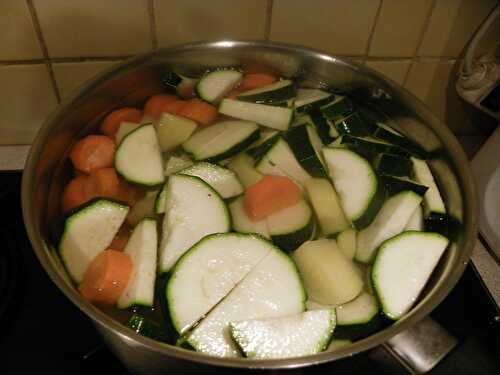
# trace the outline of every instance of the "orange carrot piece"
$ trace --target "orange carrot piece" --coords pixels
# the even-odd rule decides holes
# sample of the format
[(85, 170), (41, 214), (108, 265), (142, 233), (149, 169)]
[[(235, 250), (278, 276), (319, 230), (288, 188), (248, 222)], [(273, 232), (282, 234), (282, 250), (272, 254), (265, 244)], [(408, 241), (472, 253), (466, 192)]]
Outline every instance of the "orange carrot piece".
[(246, 211), (251, 220), (257, 221), (283, 209), (291, 206), (299, 202), (301, 198), (302, 194), (300, 189), (292, 180), (287, 177), (281, 176), (267, 175), (258, 182), (248, 187), (244, 195), (244, 202)]
[(201, 125), (206, 126), (212, 124), (215, 120), (218, 113), (217, 108), (202, 100), (195, 98), (187, 101), (185, 105), (179, 110), (177, 114), (184, 117), (191, 119), (195, 121)]
[(149, 116), (156, 121), (160, 117), (161, 113), (166, 112), (165, 107), (170, 103), (175, 102), (179, 100), (176, 96), (172, 95), (155, 95), (151, 97), (146, 103), (144, 107), (144, 115)]
[(62, 202), (62, 208), (64, 213), (66, 213), (81, 205), (85, 203), (90, 199), (87, 193), (87, 186), (89, 177), (86, 175), (82, 175), (76, 177), (71, 180), (65, 188), (63, 195)]
[(93, 197), (112, 198), (116, 198), (119, 192), (119, 181), (118, 177), (114, 168), (102, 168), (94, 171), (90, 173), (88, 182), (87, 187), (88, 191), (88, 195)]
[(169, 113), (174, 114), (178, 114), (179, 111), (186, 105), (186, 101), (182, 100), (176, 100), (178, 101), (174, 101), (167, 104), (163, 107), (163, 111)]
[(128, 183), (122, 179), (119, 179), (119, 183), (118, 192), (115, 198), (126, 203), (130, 206), (134, 204), (140, 199), (141, 195), (140, 190), (133, 186)]
[(120, 228), (109, 247), (115, 250), (123, 250), (128, 242), (129, 239), (131, 234), (131, 229), (129, 225), (125, 223), (120, 227)]
[(110, 137), (114, 137), (119, 128), (120, 124), (125, 121), (129, 122), (133, 122), (140, 123), (142, 116), (142, 112), (135, 108), (129, 107), (125, 107), (114, 111), (107, 115), (103, 121), (100, 128), (103, 134), (107, 135)]
[(244, 91), (259, 88), (276, 82), (277, 78), (272, 75), (264, 73), (251, 73), (243, 76), (242, 82), (239, 87)]
[(113, 140), (107, 136), (99, 135), (89, 135), (76, 143), (73, 148), (70, 154), (70, 158), (72, 161), (75, 168), (80, 171), (87, 173), (89, 173), (95, 170), (112, 166), (116, 147)]
[(123, 291), (126, 287), (131, 275), (133, 266), (129, 255), (120, 251), (109, 249), (98, 254), (91, 263), (86, 271), (82, 282), (79, 287), (80, 292), (83, 297), (93, 302), (109, 305), (115, 304)]

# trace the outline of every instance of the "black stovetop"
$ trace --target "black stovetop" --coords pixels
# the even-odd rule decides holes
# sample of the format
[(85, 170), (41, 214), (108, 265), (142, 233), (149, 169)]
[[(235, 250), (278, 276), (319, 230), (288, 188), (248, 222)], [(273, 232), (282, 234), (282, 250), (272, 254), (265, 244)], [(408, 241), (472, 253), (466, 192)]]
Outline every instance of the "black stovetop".
[[(0, 347), (7, 360), (0, 362), (0, 373), (15, 374), (29, 373), (35, 369), (39, 373), (64, 374), (87, 374), (92, 373), (127, 374), (126, 370), (102, 342), (89, 320), (58, 290), (45, 273), (35, 256), (28, 239), (23, 224), (20, 199), (20, 188), (21, 172), (1, 172), (0, 177), (0, 200), (2, 211), (0, 218), (0, 320), (1, 324)], [(445, 360), (432, 371), (432, 375), (451, 374), (476, 374), (487, 375), (500, 373), (500, 343), (499, 324), (494, 322), (495, 308), (470, 265), (458, 284), (442, 304), (435, 309), (432, 316), (460, 340), (460, 344)], [(371, 360), (368, 352), (335, 363), (315, 367), (299, 373), (373, 374), (395, 373)]]

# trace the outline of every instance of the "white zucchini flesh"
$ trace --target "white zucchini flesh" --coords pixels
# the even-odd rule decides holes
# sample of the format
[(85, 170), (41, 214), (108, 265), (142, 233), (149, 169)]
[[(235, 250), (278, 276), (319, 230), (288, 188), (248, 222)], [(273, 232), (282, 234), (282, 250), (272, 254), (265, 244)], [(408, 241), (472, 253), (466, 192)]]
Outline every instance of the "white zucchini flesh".
[(265, 219), (258, 221), (252, 221), (248, 216), (244, 204), (244, 197), (239, 197), (229, 204), (229, 209), (231, 213), (233, 228), (236, 232), (243, 233), (256, 233), (261, 235), (266, 238), (269, 238), (270, 236), (266, 221)]
[(263, 126), (282, 131), (287, 130), (293, 118), (293, 109), (283, 107), (253, 103), (229, 99), (223, 99), (219, 107), (219, 112), (228, 116), (244, 120), (253, 121)]
[(130, 256), (133, 264), (132, 273), (125, 289), (118, 300), (117, 304), (119, 308), (124, 309), (136, 305), (146, 306), (150, 307), (153, 306), (154, 296), (154, 292), (157, 264), (157, 253), (158, 237), (155, 219), (145, 218), (134, 229), (123, 251)]
[(221, 167), (216, 164), (205, 162), (199, 162), (179, 172), (181, 174), (199, 177), (220, 194), (224, 199), (233, 197), (242, 194), (244, 190), (243, 187), (234, 172), (228, 169)]
[(306, 302), (306, 309), (309, 311), (315, 310), (334, 309), (338, 306), (336, 305), (327, 305), (319, 303), (311, 299), (308, 299)]
[(242, 73), (235, 70), (220, 70), (207, 73), (200, 79), (196, 87), (196, 90), (198, 94), (202, 99), (212, 103), (217, 103), (236, 86), (239, 84), (242, 78)]
[(164, 213), (165, 211), (167, 187), (166, 183), (158, 193), (155, 199), (154, 205), (154, 209), (155, 213), (159, 215)]
[(166, 291), (170, 316), (175, 329), (182, 334), (196, 323), (218, 303), (258, 264), (267, 256), (273, 247), (270, 243), (257, 236), (232, 233), (226, 234), (216, 234), (205, 237), (191, 248), (177, 263), (168, 282)]
[(255, 166), (258, 171), (263, 174), (275, 174), (288, 176), (302, 185), (304, 185), (306, 181), (310, 179), (311, 177), (299, 163), (296, 159), (292, 151), (288, 145), (283, 139), (279, 139), (268, 151)]
[(417, 182), (422, 185), (429, 187), (424, 196), (424, 214), (427, 218), (431, 212), (442, 213), (443, 215), (446, 211), (444, 203), (434, 179), (431, 171), (425, 160), (420, 159), (413, 157), (411, 159), (413, 163), (413, 170), (414, 176)]
[(254, 161), (252, 157), (245, 153), (241, 153), (236, 156), (228, 163), (227, 167), (231, 170), (236, 173), (239, 179), (245, 188), (246, 188), (256, 183), (262, 179), (263, 175), (256, 170), (254, 166)]
[(340, 198), (341, 205), (347, 217), (352, 221), (356, 220), (364, 214), (376, 192), (378, 184), (375, 173), (367, 160), (350, 150), (343, 148), (332, 148), (328, 147), (323, 149), (323, 155), (335, 188)]
[(339, 199), (332, 185), (327, 179), (319, 178), (312, 178), (305, 182), (305, 189), (312, 205), (323, 234), (326, 235), (334, 234), (347, 229), (350, 225), (340, 205)]
[(333, 334), (336, 323), (335, 310), (317, 310), (313, 311), (307, 311), (296, 315), (258, 320), (247, 320), (230, 323), (231, 335), (243, 352), (246, 357), (258, 359), (287, 358), (315, 354), (325, 350)]
[(230, 322), (235, 322), (245, 320), (270, 318), (296, 314), (304, 311), (304, 304), (306, 297), (299, 274), (292, 260), (284, 253), (275, 247), (202, 321), (194, 329), (188, 338), (188, 342), (197, 350), (206, 354), (222, 357), (236, 357), (240, 355), (239, 350), (230, 335), (229, 326)]
[(356, 297), (361, 291), (363, 287), (363, 280), (358, 270), (352, 261), (345, 257), (336, 244), (336, 240), (326, 239), (309, 241), (300, 246), (293, 254), (293, 258), (303, 279), (308, 296), (313, 300), (319, 303), (327, 305), (336, 305), (348, 302)]
[(353, 259), (355, 255), (356, 251), (356, 232), (353, 228), (349, 228), (339, 233), (336, 238), (338, 247), (348, 259)]
[(304, 88), (297, 90), (297, 96), (295, 100), (295, 106), (300, 112), (300, 108), (313, 103), (318, 102), (322, 102), (330, 98), (333, 99), (334, 95), (328, 92), (318, 89), (308, 89)]
[(127, 122), (122, 122), (119, 127), (117, 132), (115, 135), (115, 144), (118, 145), (120, 144), (124, 137), (141, 125), (141, 124), (137, 123)]
[(162, 235), (158, 265), (160, 273), (169, 271), (177, 261), (189, 248), (206, 235), (216, 233), (224, 233), (229, 231), (231, 226), (230, 215), (222, 198), (211, 187), (198, 177), (182, 175), (174, 175), (169, 178), (167, 185), (165, 211), (162, 227)]
[(197, 127), (197, 123), (190, 119), (172, 114), (168, 113), (163, 113), (156, 124), (157, 137), (162, 151), (169, 151), (185, 142), (193, 133)]
[(309, 224), (312, 218), (312, 212), (309, 206), (304, 200), (300, 200), (297, 204), (290, 206), (267, 216), (265, 220), (267, 224), (268, 229), (271, 236), (278, 235), (284, 235), (293, 233), (303, 228)]
[(408, 221), (405, 227), (405, 230), (410, 231), (408, 230), (423, 231), (424, 229), (424, 224), (423, 211), (421, 206), (418, 206)]
[(343, 339), (333, 339), (330, 343), (326, 351), (335, 351), (350, 345), (352, 344), (352, 341), (351, 340)]
[(381, 245), (374, 262), (371, 276), (376, 293), (385, 315), (391, 319), (398, 319), (408, 312), (417, 299), (449, 243), (448, 238), (436, 233), (426, 232), (408, 231), (392, 238)]
[(152, 124), (147, 124), (139, 127), (127, 135), (122, 141), (117, 149), (114, 162), (117, 172), (128, 181), (138, 184), (148, 186), (153, 186), (158, 185), (164, 182), (163, 161), (155, 129)]
[(129, 210), (128, 206), (112, 201), (100, 199), (80, 209), (66, 219), (62, 236), (60, 241), (59, 248), (60, 255), (65, 266), (72, 280), (79, 284), (82, 280), (85, 272), (92, 261), (98, 254), (106, 249), (112, 241), (126, 217)]
[(379, 311), (378, 304), (374, 296), (371, 295), (366, 292), (363, 292), (353, 300), (337, 307), (336, 309), (337, 317), (337, 322), (338, 326), (349, 325), (365, 324), (375, 317)]
[(411, 191), (403, 191), (388, 199), (383, 205), (370, 225), (358, 232), (355, 259), (360, 262), (367, 263), (372, 262), (376, 250), (382, 242), (402, 232), (411, 216), (422, 201), (422, 197)]
[(193, 165), (193, 161), (186, 155), (176, 156), (172, 155), (167, 161), (165, 166), (165, 170), (164, 172), (165, 176), (169, 176), (189, 167), (189, 166)]

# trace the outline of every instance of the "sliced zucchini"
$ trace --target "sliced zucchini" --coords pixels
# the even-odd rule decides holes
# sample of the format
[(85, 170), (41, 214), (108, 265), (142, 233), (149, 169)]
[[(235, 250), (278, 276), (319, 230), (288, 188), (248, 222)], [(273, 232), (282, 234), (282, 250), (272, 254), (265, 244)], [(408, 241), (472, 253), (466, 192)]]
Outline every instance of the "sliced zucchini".
[(350, 113), (354, 110), (354, 106), (351, 100), (344, 96), (335, 96), (334, 100), (321, 107), (320, 109), (323, 115), (328, 119), (334, 120), (334, 121), (339, 119), (345, 116), (346, 114)]
[(119, 127), (117, 132), (115, 136), (115, 144), (118, 145), (120, 144), (124, 137), (141, 125), (139, 123), (127, 122), (122, 122)]
[(314, 126), (323, 144), (327, 145), (331, 143), (339, 136), (338, 132), (335, 127), (330, 121), (326, 119), (320, 111), (313, 110), (308, 114), (308, 119)]
[(356, 137), (347, 134), (343, 136), (342, 143), (347, 145), (357, 150), (358, 152), (368, 154), (373, 153), (371, 154), (386, 153), (407, 156), (412, 155), (409, 151), (398, 146), (382, 140), (377, 139), (370, 137)]
[(369, 131), (367, 130), (368, 124), (364, 120), (358, 113), (354, 112), (346, 115), (346, 116), (339, 119), (335, 121), (335, 126), (339, 134), (344, 135), (349, 135), (356, 136), (360, 137), (369, 135)]
[(231, 213), (233, 227), (234, 231), (241, 233), (256, 233), (261, 235), (266, 238), (270, 238), (269, 232), (267, 226), (266, 220), (254, 221), (249, 218), (246, 212), (244, 205), (244, 197), (239, 197), (233, 201), (229, 205), (229, 209)]
[(183, 169), (187, 168), (193, 164), (193, 162), (187, 155), (183, 155), (179, 156), (172, 155), (167, 161), (166, 164), (164, 173), (166, 177), (167, 176), (168, 176), (176, 173)]
[(267, 227), (273, 243), (283, 250), (292, 251), (299, 247), (301, 244), (310, 239), (314, 231), (314, 218), (311, 210), (305, 201), (301, 200), (296, 204), (268, 216), (266, 218)]
[(286, 102), (296, 96), (296, 88), (292, 80), (282, 80), (272, 84), (245, 92), (237, 96), (238, 100), (252, 103), (274, 105)]
[(172, 175), (167, 183), (165, 211), (159, 255), (159, 269), (160, 273), (169, 271), (183, 254), (200, 239), (209, 234), (216, 233), (224, 233), (230, 231), (231, 221), (229, 212), (222, 198), (211, 187), (198, 177), (182, 175)]
[(127, 135), (121, 142), (116, 151), (114, 163), (117, 172), (126, 180), (133, 183), (146, 186), (154, 186), (164, 183), (164, 178), (163, 163), (160, 146), (157, 137), (155, 129), (151, 123), (137, 128)]
[(311, 299), (308, 299), (306, 302), (306, 309), (309, 311), (315, 310), (334, 309), (336, 308), (336, 305), (329, 305), (321, 304)]
[(252, 157), (245, 153), (241, 153), (233, 158), (229, 163), (229, 164), (226, 166), (236, 174), (243, 185), (246, 188), (258, 182), (264, 176), (254, 168), (254, 161)]
[(197, 129), (197, 124), (194, 120), (168, 113), (163, 113), (156, 124), (157, 137), (162, 151), (169, 151), (184, 143), (193, 133)]
[(128, 326), (138, 334), (161, 342), (170, 343), (172, 339), (164, 328), (154, 321), (136, 313), (134, 313), (128, 322)]
[(337, 305), (345, 303), (355, 298), (361, 291), (363, 287), (363, 281), (359, 272), (353, 262), (343, 255), (336, 244), (336, 241), (331, 239), (321, 239), (323, 240), (309, 241), (305, 243), (293, 253), (293, 257), (302, 277), (308, 296), (316, 302), (327, 305)]
[(275, 248), (268, 242), (258, 236), (232, 233), (226, 234), (213, 234), (205, 237), (197, 243), (186, 253), (182, 257), (176, 265), (166, 287), (166, 292), (170, 317), (174, 327), (179, 334), (183, 334), (196, 323), (218, 303), (260, 262)]
[(274, 135), (268, 138), (262, 142), (246, 150), (246, 154), (247, 154), (252, 157), (253, 161), (254, 160), (253, 164), (258, 163), (262, 158), (270, 149), (280, 138), (280, 135), (277, 131)]
[(147, 217), (153, 217), (155, 214), (155, 209), (156, 201), (158, 194), (158, 190), (152, 190), (146, 192), (144, 196), (135, 203), (131, 208), (127, 216), (126, 220), (131, 226), (135, 226), (142, 220)]
[(242, 76), (241, 72), (234, 70), (219, 70), (206, 73), (199, 81), (196, 86), (196, 91), (199, 97), (204, 100), (211, 103), (217, 103), (228, 93), (241, 82)]
[(245, 357), (258, 359), (287, 358), (315, 354), (325, 350), (329, 343), (335, 328), (336, 323), (335, 310), (315, 310), (284, 317), (239, 321), (230, 323), (231, 336), (241, 349)]
[(197, 350), (206, 354), (222, 357), (236, 357), (240, 355), (240, 351), (229, 334), (229, 323), (243, 320), (273, 318), (296, 314), (304, 311), (304, 304), (306, 297), (298, 271), (293, 261), (284, 253), (274, 247), (271, 252), (215, 307), (209, 313), (192, 332), (188, 337), (189, 344)]
[(402, 148), (406, 150), (411, 154), (419, 155), (420, 157), (424, 157), (428, 154), (421, 146), (417, 144), (413, 141), (394, 129), (388, 125), (380, 122), (376, 122), (373, 128), (372, 136), (385, 141), (389, 142)]
[(311, 126), (304, 124), (289, 129), (284, 135), (284, 138), (290, 147), (296, 159), (301, 165), (304, 170), (307, 171), (310, 176), (317, 177), (327, 177), (326, 169), (323, 163), (321, 152), (323, 145), (315, 129)]
[(165, 184), (160, 190), (157, 195), (154, 204), (154, 209), (155, 213), (159, 215), (164, 213), (165, 211), (166, 202), (167, 190), (167, 184)]
[(352, 344), (352, 342), (351, 340), (343, 339), (335, 339), (334, 337), (330, 343), (326, 351), (335, 351), (348, 346)]
[(384, 175), (380, 177), (380, 181), (383, 186), (387, 196), (389, 197), (394, 195), (402, 191), (412, 191), (418, 195), (424, 197), (428, 188), (428, 187), (414, 182), (407, 178), (402, 178), (391, 176)]
[(421, 206), (419, 205), (415, 210), (414, 212), (406, 224), (405, 229), (405, 231), (413, 230), (416, 231), (422, 231), (424, 230), (424, 226), (423, 211)]
[(355, 257), (356, 260), (363, 263), (370, 263), (373, 259), (376, 250), (382, 242), (400, 233), (404, 230), (406, 224), (416, 209), (420, 204), (423, 197), (411, 191), (403, 191), (388, 199), (383, 205), (373, 221), (370, 225), (359, 232), (357, 238), (357, 247)]
[(298, 89), (295, 101), (295, 109), (297, 113), (307, 113), (320, 108), (334, 99), (334, 94), (318, 89), (310, 89), (304, 88), (302, 89)]
[(218, 123), (197, 132), (186, 141), (183, 145), (183, 149), (193, 157), (196, 161), (210, 161), (214, 162), (223, 160), (231, 157), (241, 152), (256, 140), (259, 136), (259, 128), (254, 122), (246, 121), (223, 121)]
[(199, 80), (196, 78), (189, 77), (176, 73), (172, 72), (168, 72), (162, 76), (162, 81), (165, 86), (171, 91), (181, 96), (181, 97), (185, 97), (185, 93), (191, 91), (195, 87)]
[(239, 195), (243, 193), (243, 187), (234, 172), (230, 170), (211, 163), (203, 162), (199, 162), (179, 172), (181, 174), (199, 177), (214, 189), (222, 198), (227, 199)]
[(425, 160), (412, 157), (411, 160), (413, 164), (413, 170), (414, 176), (417, 182), (428, 187), (428, 189), (424, 197), (424, 217), (427, 218), (433, 213), (440, 214), (446, 214), (446, 211), (444, 203), (430, 169)]
[(298, 162), (288, 144), (280, 137), (268, 150), (261, 158), (261, 159), (255, 166), (257, 171), (263, 174), (270, 174), (275, 175), (275, 174), (288, 176), (302, 185), (311, 177)]
[(353, 259), (356, 251), (356, 232), (353, 228), (348, 228), (339, 233), (336, 238), (337, 244), (339, 248), (345, 256), (349, 259)]
[(112, 241), (126, 217), (129, 210), (129, 207), (120, 203), (103, 199), (99, 199), (91, 202), (74, 213), (66, 219), (63, 232), (59, 246), (59, 252), (66, 269), (72, 280), (77, 283), (80, 283), (86, 270), (94, 258), (101, 252), (107, 248)]
[(400, 234), (384, 242), (377, 253), (371, 275), (376, 294), (381, 304), (384, 315), (391, 319), (396, 320), (408, 312), (417, 299), (449, 243), (447, 238), (437, 233), (409, 231)]
[(400, 155), (396, 155), (392, 154), (382, 153), (377, 156), (374, 162), (374, 166), (378, 173), (388, 175), (400, 177), (411, 177), (413, 165), (411, 160), (407, 157)]
[(253, 121), (261, 125), (278, 130), (287, 130), (293, 119), (293, 109), (289, 108), (253, 103), (240, 101), (226, 98), (227, 99), (223, 99), (219, 107), (219, 112), (223, 114), (244, 120)]
[(370, 223), (381, 205), (382, 201), (380, 195), (384, 192), (379, 187), (376, 175), (368, 161), (353, 151), (345, 148), (332, 148), (328, 147), (323, 149), (323, 153), (327, 167), (335, 188), (340, 198), (340, 202), (344, 212), (349, 220), (352, 221), (356, 228), (364, 227)]
[(321, 230), (324, 235), (329, 235), (337, 233), (347, 229), (350, 225), (340, 205), (339, 199), (332, 185), (327, 179), (315, 178), (310, 178), (305, 184), (305, 188), (319, 223)]
[(157, 264), (157, 251), (158, 237), (155, 219), (145, 218), (134, 229), (125, 247), (124, 252), (130, 256), (133, 266), (132, 273), (125, 289), (118, 300), (117, 304), (118, 308), (124, 309), (129, 307), (138, 305), (142, 306), (153, 307), (154, 292)]

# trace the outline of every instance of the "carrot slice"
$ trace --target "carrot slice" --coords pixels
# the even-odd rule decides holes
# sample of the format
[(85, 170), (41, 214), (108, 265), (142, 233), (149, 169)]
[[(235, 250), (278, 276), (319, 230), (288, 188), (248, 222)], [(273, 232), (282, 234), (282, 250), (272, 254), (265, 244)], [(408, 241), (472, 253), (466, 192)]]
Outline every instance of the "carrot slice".
[(255, 89), (261, 87), (271, 84), (277, 81), (276, 77), (272, 75), (264, 73), (251, 73), (243, 76), (242, 83), (241, 81), (240, 88), (245, 91)]
[(185, 105), (179, 110), (177, 114), (184, 117), (191, 119), (204, 126), (210, 125), (214, 122), (216, 118), (218, 113), (217, 108), (202, 100), (195, 98), (187, 101)]
[(141, 194), (140, 190), (121, 179), (119, 181), (118, 192), (116, 196), (117, 199), (126, 203), (131, 206), (135, 204), (140, 198)]
[(81, 205), (85, 203), (90, 199), (87, 193), (87, 186), (89, 177), (86, 175), (82, 175), (76, 177), (69, 182), (64, 191), (62, 201), (62, 208), (64, 213), (66, 213)]
[(123, 250), (128, 242), (129, 239), (131, 234), (131, 229), (129, 225), (125, 223), (120, 227), (120, 228), (118, 232), (115, 236), (109, 247), (115, 250)]
[(133, 265), (129, 255), (120, 251), (109, 249), (98, 254), (91, 263), (86, 271), (82, 282), (79, 287), (80, 292), (83, 297), (93, 302), (109, 305), (114, 305), (126, 287), (132, 272)]
[(144, 109), (144, 115), (149, 116), (155, 120), (158, 119), (162, 112), (166, 112), (164, 107), (170, 103), (175, 102), (180, 100), (176, 96), (172, 95), (153, 95), (146, 103)]
[(176, 100), (178, 101), (171, 102), (163, 106), (163, 112), (165, 112), (173, 114), (178, 114), (179, 111), (186, 105), (186, 101), (182, 100)]
[(118, 177), (114, 168), (104, 168), (97, 170), (93, 171), (89, 176), (88, 183), (86, 187), (89, 196), (95, 197), (112, 198), (116, 198), (119, 192), (119, 181)]
[(87, 173), (89, 173), (97, 169), (104, 168), (112, 166), (116, 147), (113, 140), (107, 136), (99, 135), (89, 135), (76, 143), (73, 148), (70, 154), (70, 158), (72, 161), (75, 168), (80, 171)]
[(114, 137), (119, 128), (120, 124), (125, 121), (130, 122), (140, 122), (142, 117), (141, 111), (135, 108), (129, 107), (125, 107), (114, 111), (107, 115), (103, 121), (100, 128), (103, 134)]
[(245, 208), (248, 215), (252, 220), (257, 221), (262, 219), (271, 214), (293, 205), (300, 201), (302, 194), (300, 188), (291, 180), (287, 177), (281, 176), (267, 175), (258, 182), (253, 185), (249, 186), (245, 192), (244, 198)]

